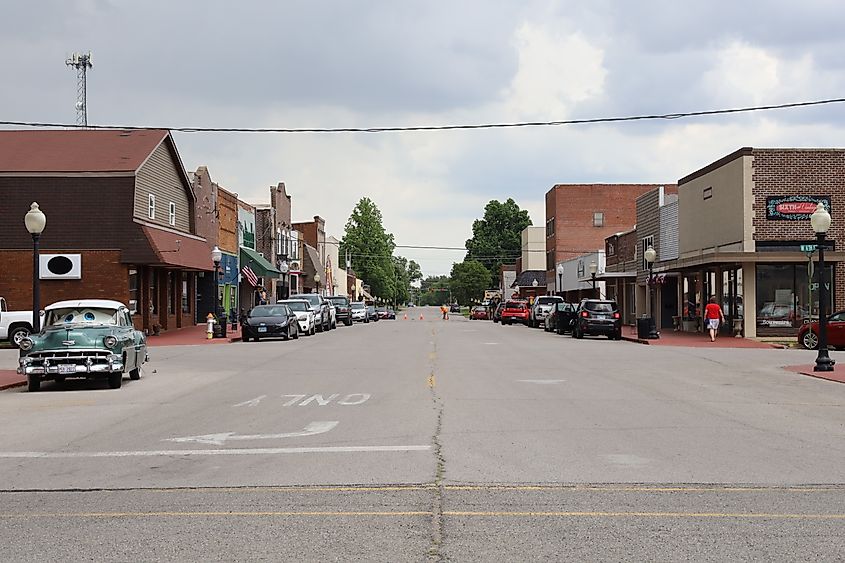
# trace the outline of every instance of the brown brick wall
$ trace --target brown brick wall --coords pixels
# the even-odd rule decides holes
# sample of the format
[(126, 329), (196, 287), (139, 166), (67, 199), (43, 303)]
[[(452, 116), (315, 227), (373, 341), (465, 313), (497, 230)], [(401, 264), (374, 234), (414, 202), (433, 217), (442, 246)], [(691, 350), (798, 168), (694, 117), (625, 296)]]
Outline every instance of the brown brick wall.
[(231, 254), (237, 254), (239, 250), (237, 225), (238, 217), (238, 203), (237, 196), (223, 189), (218, 187), (218, 202), (219, 222), (218, 245), (220, 249)]
[[(753, 220), (755, 241), (781, 241), (810, 240), (816, 238), (808, 221), (766, 220), (766, 196), (809, 195), (830, 196), (832, 222), (827, 237), (836, 241), (836, 251), (841, 251), (845, 233), (845, 151), (838, 149), (753, 149)], [(835, 270), (836, 282), (835, 309), (845, 309), (845, 263), (838, 263)]]
[[(546, 219), (555, 218), (555, 236), (547, 238), (547, 250), (554, 254), (555, 263), (592, 251), (603, 248), (607, 237), (616, 233), (632, 229), (636, 222), (636, 198), (662, 185), (666, 186), (669, 193), (676, 193), (676, 184), (561, 184), (553, 187), (546, 195)], [(593, 212), (604, 212), (604, 227), (593, 227)]]
[[(82, 251), (82, 280), (40, 280), (41, 295), (40, 300), (42, 307), (59, 300), (89, 298), (117, 300), (125, 304), (129, 301), (128, 266), (120, 263), (120, 251), (106, 250), (104, 251)], [(0, 295), (6, 299), (11, 310), (29, 310), (32, 305), (32, 250), (0, 250)], [(45, 252), (53, 252), (53, 249), (41, 249)]]

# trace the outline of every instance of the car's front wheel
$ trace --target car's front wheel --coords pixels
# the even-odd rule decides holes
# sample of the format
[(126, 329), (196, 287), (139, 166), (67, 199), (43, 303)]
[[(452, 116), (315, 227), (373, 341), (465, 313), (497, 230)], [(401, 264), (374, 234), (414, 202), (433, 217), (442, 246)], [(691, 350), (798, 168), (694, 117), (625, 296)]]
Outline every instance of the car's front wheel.
[(801, 337), (801, 344), (804, 348), (812, 350), (817, 348), (819, 343), (818, 335), (811, 330), (807, 330)]
[(139, 380), (140, 378), (140, 369), (136, 367), (136, 368), (130, 371), (129, 374), (131, 380)]
[(40, 390), (41, 380), (38, 375), (28, 375), (27, 380), (28, 392), (36, 392)]

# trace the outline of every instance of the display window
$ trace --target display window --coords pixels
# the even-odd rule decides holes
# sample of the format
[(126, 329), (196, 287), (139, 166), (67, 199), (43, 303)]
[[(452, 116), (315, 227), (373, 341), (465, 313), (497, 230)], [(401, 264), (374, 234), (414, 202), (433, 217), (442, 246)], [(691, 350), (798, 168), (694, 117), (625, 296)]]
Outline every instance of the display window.
[[(806, 264), (758, 264), (756, 271), (756, 312), (757, 334), (763, 336), (770, 335), (793, 334), (803, 323), (818, 319), (819, 309), (819, 294), (816, 274), (813, 267)], [(834, 267), (829, 265), (825, 276), (828, 293), (827, 311), (831, 312), (834, 301)]]

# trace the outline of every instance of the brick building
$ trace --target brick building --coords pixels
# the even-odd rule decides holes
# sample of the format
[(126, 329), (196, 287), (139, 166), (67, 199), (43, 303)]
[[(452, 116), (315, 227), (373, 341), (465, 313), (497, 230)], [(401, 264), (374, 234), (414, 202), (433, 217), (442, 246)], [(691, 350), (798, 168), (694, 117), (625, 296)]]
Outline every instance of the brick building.
[[(325, 220), (315, 215), (313, 221), (292, 223), (292, 228), (300, 233), (302, 242), (302, 271), (300, 277), (300, 291), (307, 293), (317, 291), (318, 285), (320, 292), (327, 295), (325, 282), (328, 278), (326, 263), (326, 243)], [(320, 282), (316, 282), (315, 276), (319, 276)]]
[[(0, 292), (14, 308), (24, 309), (31, 303), (32, 273), (32, 241), (21, 220), (32, 202), (37, 200), (48, 221), (41, 237), (41, 302), (45, 304), (65, 299), (92, 298), (114, 299), (129, 305), (136, 327), (152, 333), (192, 325), (195, 317), (195, 290), (197, 273), (212, 270), (206, 239), (196, 235), (195, 196), (170, 133), (164, 130), (132, 131), (50, 130), (28, 131), (0, 131), (0, 196), (4, 219), (0, 224)], [(73, 266), (70, 271), (58, 272), (51, 267), (52, 258)]]
[(634, 228), (625, 232), (617, 233), (605, 239), (605, 271), (597, 277), (605, 281), (605, 292), (606, 298), (616, 300), (622, 313), (623, 324), (634, 324), (636, 319), (637, 285), (637, 232)]
[(605, 248), (605, 238), (616, 233), (629, 230), (636, 224), (636, 198), (656, 188), (661, 184), (558, 184), (547, 192), (545, 204), (546, 212), (546, 263), (548, 290), (554, 293), (555, 269), (557, 264), (587, 253)]
[(815, 280), (809, 277), (809, 255), (801, 251), (801, 246), (816, 244), (809, 217), (817, 202), (825, 203), (832, 218), (826, 254), (831, 292), (827, 311), (845, 309), (845, 253), (837, 245), (845, 236), (845, 149), (763, 149), (746, 147), (726, 156), (678, 181), (679, 254), (677, 260), (668, 262), (659, 270), (679, 273), (680, 314), (690, 322), (700, 317), (702, 304), (711, 296), (716, 296), (729, 320), (725, 330), (742, 329), (745, 336), (794, 335), (805, 320), (818, 316), (819, 300)]

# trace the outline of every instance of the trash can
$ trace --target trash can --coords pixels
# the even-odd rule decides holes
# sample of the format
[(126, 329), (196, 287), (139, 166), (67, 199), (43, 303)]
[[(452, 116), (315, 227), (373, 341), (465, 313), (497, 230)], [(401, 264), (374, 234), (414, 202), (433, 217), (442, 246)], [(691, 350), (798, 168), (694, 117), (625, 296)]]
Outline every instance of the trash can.
[(643, 317), (637, 319), (637, 339), (648, 339), (652, 320), (650, 317)]
[(226, 321), (225, 317), (220, 317), (217, 322), (214, 326), (214, 338), (225, 338), (227, 334), (227, 330)]

